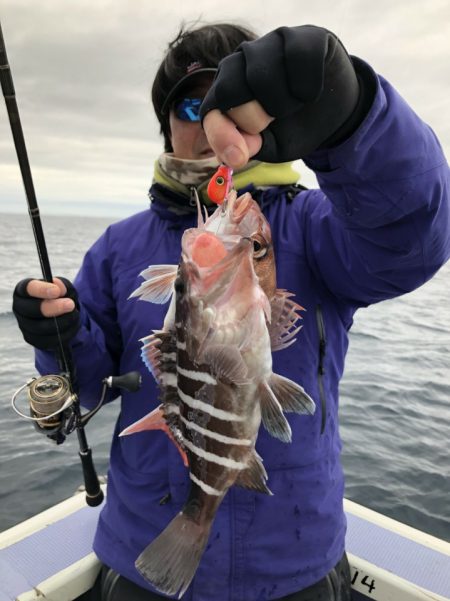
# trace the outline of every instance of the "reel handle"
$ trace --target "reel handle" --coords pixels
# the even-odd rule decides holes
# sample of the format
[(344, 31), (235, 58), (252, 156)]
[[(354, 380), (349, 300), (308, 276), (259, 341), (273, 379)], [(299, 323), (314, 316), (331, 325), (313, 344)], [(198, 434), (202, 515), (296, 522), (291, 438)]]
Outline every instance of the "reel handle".
[(110, 376), (103, 381), (110, 388), (119, 388), (124, 389), (130, 392), (135, 392), (139, 390), (141, 385), (142, 378), (140, 373), (136, 371), (132, 371), (127, 373), (120, 376)]

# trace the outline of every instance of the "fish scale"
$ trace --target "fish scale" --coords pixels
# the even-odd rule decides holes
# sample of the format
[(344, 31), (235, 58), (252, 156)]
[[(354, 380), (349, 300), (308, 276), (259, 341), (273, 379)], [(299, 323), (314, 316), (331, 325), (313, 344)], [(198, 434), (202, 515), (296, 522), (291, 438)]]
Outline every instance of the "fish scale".
[[(213, 378), (206, 364), (196, 365), (189, 357), (187, 351), (179, 350), (177, 357), (179, 366), (186, 372), (190, 373), (192, 377), (187, 377), (178, 373), (178, 389), (181, 393), (180, 404), (180, 413), (186, 422), (181, 422), (181, 430), (187, 445), (190, 469), (200, 487), (205, 483), (205, 489), (214, 489), (215, 494), (224, 494), (226, 490), (218, 490), (215, 485), (217, 481), (217, 465), (221, 468), (229, 462), (235, 462), (244, 463), (243, 458), (237, 456), (245, 454), (235, 450), (230, 443), (225, 443), (216, 439), (213, 434), (224, 436), (223, 425), (227, 427), (228, 437), (238, 439), (240, 433), (235, 431), (232, 420), (214, 418), (208, 411), (196, 409), (183, 401), (183, 397), (198, 401), (204, 399), (213, 409), (216, 393), (222, 401), (220, 411), (233, 413), (233, 407), (234, 393), (230, 385), (224, 390), (224, 384), (207, 384), (201, 379), (206, 374)], [(191, 423), (202, 428), (204, 432), (188, 427)], [(177, 336), (184, 338), (184, 331), (177, 327)], [(220, 457), (223, 461), (222, 465), (217, 463)], [(217, 459), (208, 459), (208, 455)], [(212, 428), (211, 420), (216, 427)], [(226, 399), (229, 401), (224, 403), (222, 399)], [(205, 469), (208, 474), (205, 478)], [(207, 469), (204, 464), (208, 464)]]

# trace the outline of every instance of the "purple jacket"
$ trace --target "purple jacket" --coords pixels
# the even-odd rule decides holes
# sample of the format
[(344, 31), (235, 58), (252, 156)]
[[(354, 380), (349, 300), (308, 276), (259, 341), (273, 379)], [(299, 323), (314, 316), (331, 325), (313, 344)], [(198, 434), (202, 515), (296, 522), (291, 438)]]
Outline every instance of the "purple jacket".
[[(314, 153), (306, 162), (317, 174), (321, 189), (300, 192), (292, 199), (283, 187), (268, 188), (261, 194), (265, 213), (271, 225), (277, 262), (278, 286), (294, 292), (297, 300), (305, 309), (302, 330), (293, 346), (274, 354), (274, 371), (301, 383), (318, 405), (314, 417), (288, 414), (294, 441), (287, 445), (269, 436), (262, 427), (256, 446), (269, 475), (268, 484), (275, 496), (268, 496), (235, 487), (230, 489), (216, 517), (205, 553), (193, 582), (184, 597), (185, 601), (253, 601), (278, 598), (318, 582), (343, 555), (346, 524), (342, 506), (344, 481), (340, 460), (341, 443), (338, 426), (338, 384), (343, 372), (349, 332), (355, 309), (408, 292), (426, 282), (450, 256), (449, 200), (449, 170), (436, 137), (385, 80), (379, 77), (376, 97), (368, 116), (351, 138), (338, 147)], [(99, 397), (102, 377), (138, 369), (144, 377), (141, 392), (124, 395), (112, 445), (107, 500), (99, 521), (93, 549), (102, 561), (141, 586), (151, 588), (134, 569), (134, 560), (181, 508), (188, 495), (189, 478), (176, 448), (163, 432), (145, 432), (119, 439), (116, 434), (159, 404), (155, 381), (141, 362), (139, 339), (162, 325), (166, 307), (126, 299), (140, 284), (139, 272), (151, 264), (178, 263), (183, 229), (194, 226), (194, 216), (176, 216), (156, 196), (150, 209), (111, 226), (88, 253), (75, 283), (81, 299), (83, 326), (73, 345), (83, 405), (92, 406)], [(43, 373), (56, 369), (48, 354), (38, 353), (38, 367)]]

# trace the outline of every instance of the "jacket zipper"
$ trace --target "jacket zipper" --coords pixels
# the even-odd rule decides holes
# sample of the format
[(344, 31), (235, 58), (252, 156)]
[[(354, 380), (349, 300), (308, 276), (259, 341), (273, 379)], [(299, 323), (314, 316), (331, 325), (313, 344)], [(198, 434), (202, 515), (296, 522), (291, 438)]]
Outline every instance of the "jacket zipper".
[(322, 435), (324, 431), (326, 423), (326, 398), (324, 388), (324, 382), (323, 382), (325, 371), (324, 364), (324, 360), (326, 352), (326, 341), (325, 328), (321, 304), (317, 304), (316, 309), (316, 315), (319, 337), (319, 350), (318, 373), (318, 381), (321, 406), (321, 427), (320, 434)]
[(195, 187), (196, 186), (190, 186), (189, 191), (190, 189), (190, 196), (189, 203), (191, 207), (196, 207), (197, 205), (196, 201), (196, 197), (195, 193), (197, 192), (198, 193)]

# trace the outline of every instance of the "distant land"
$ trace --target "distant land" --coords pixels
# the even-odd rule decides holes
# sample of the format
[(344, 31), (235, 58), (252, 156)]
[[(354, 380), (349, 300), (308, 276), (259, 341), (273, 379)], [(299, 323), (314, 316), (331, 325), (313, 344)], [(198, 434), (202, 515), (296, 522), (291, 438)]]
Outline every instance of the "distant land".
[[(40, 213), (43, 218), (45, 215), (60, 216), (74, 216), (114, 218), (124, 218), (133, 214), (144, 210), (149, 207), (149, 201), (144, 197), (142, 203), (122, 203), (112, 202), (109, 204), (105, 202), (97, 202), (83, 201), (78, 203), (64, 200), (59, 203), (52, 201), (38, 201)], [(27, 214), (28, 209), (25, 197), (13, 203), (13, 202), (6, 203), (0, 202), (0, 214), (14, 214), (16, 215)]]

